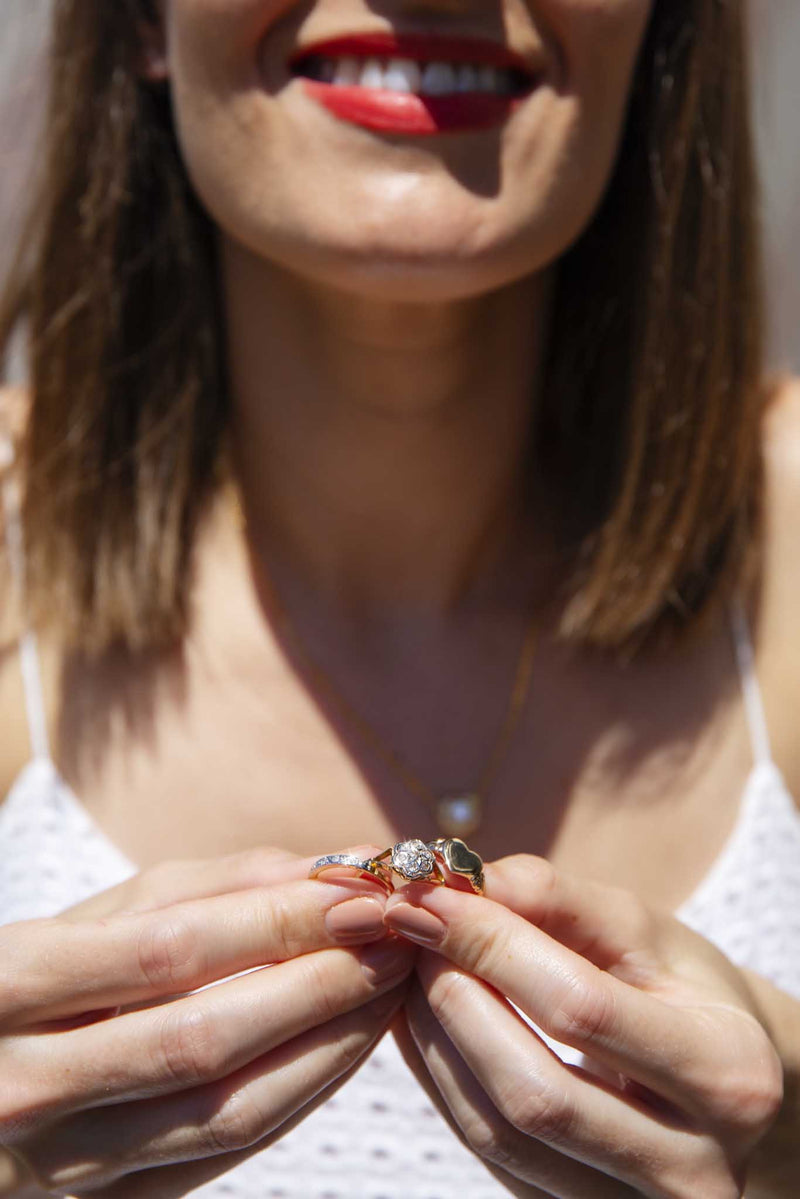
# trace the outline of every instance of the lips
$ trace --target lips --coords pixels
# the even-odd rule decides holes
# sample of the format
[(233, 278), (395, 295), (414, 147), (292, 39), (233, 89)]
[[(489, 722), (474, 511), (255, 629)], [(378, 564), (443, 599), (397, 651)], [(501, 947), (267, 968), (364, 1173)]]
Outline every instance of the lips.
[(301, 46), (288, 60), (291, 73), (301, 78), (306, 94), (338, 118), (375, 131), (416, 135), (484, 129), (502, 124), (535, 86), (536, 75), (523, 57), (502, 44), (487, 39), (426, 34), (399, 34), (382, 32), (343, 35)]

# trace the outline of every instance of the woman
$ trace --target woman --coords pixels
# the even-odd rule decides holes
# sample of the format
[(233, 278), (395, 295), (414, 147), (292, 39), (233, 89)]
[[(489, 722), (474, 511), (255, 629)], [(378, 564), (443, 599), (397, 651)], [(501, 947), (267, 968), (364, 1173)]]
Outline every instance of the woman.
[[(20, 645), (9, 631), (3, 673), (4, 848), (1, 1138), (9, 1195), (212, 1196), (722, 1196), (794, 1194), (798, 1169), (800, 815), (800, 766), (791, 721), (800, 653), (793, 610), (800, 398), (790, 383), (764, 384), (740, 5), (706, 0), (566, 0), (358, 5), (348, 0), (134, 0), (118, 5), (65, 0), (58, 9), (43, 198), (7, 304), (6, 330), (25, 315), (31, 346), (31, 395), (7, 392), (3, 406), (19, 434), (5, 489), (11, 589), (25, 590)], [(426, 841), (455, 831), (487, 860), (484, 896), (449, 872), (446, 887), (347, 870), (309, 879), (317, 856), (351, 849), (365, 862), (402, 837)], [(755, 630), (768, 733), (748, 649)]]

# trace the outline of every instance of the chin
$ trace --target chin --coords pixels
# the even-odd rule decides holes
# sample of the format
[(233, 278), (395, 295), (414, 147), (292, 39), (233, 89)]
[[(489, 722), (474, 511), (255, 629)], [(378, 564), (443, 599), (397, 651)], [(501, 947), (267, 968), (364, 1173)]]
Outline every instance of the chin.
[[(543, 210), (540, 219), (531, 220), (530, 213), (515, 213), (496, 203), (445, 207), (381, 205), (373, 201), (369, 206), (369, 217), (356, 224), (335, 219), (345, 208), (331, 203), (331, 220), (319, 220), (320, 213), (296, 213), (294, 221), (281, 220), (279, 235), (273, 222), (266, 227), (254, 210), (246, 218), (222, 224), (223, 238), (233, 259), (248, 259), (250, 272), (269, 274), (274, 270), (321, 287), (380, 301), (406, 303), (435, 303), (456, 302), (495, 292), (549, 269), (576, 235), (576, 216), (564, 208)], [(354, 210), (364, 212), (366, 204)]]
[(312, 285), (382, 302), (415, 303), (443, 303), (469, 299), (499, 290), (537, 273), (548, 265), (546, 258), (532, 261), (530, 254), (523, 256), (511, 246), (486, 246), (479, 252), (470, 252), (443, 239), (414, 240), (387, 237), (354, 247), (325, 241), (260, 250), (258, 245), (238, 243), (230, 252), (235, 256), (246, 255), (256, 271), (271, 273), (275, 267)]

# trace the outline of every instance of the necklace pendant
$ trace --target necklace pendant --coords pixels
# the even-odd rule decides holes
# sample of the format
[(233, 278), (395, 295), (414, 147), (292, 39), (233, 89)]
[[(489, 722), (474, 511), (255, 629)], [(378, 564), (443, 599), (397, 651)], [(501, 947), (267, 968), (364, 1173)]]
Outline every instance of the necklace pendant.
[(483, 801), (477, 793), (467, 793), (459, 795), (446, 796), (437, 800), (435, 809), (436, 819), (439, 830), (443, 835), (451, 837), (465, 837), (476, 831), (481, 824), (483, 812)]

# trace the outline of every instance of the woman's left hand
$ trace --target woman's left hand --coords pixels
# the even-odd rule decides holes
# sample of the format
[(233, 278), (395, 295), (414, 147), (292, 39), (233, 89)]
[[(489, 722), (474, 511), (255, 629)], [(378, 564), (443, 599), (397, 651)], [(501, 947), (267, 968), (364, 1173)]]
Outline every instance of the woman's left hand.
[[(713, 945), (669, 915), (649, 909), (634, 894), (564, 874), (540, 858), (520, 854), (486, 866), (486, 898), (449, 887), (409, 884), (390, 897), (385, 916), (389, 927), (432, 950), (419, 956), (419, 983), (407, 1006), (409, 1027), (430, 1074), (465, 1141), (501, 1175), (512, 1194), (567, 1199), (616, 1199), (633, 1194), (659, 1199), (735, 1199), (743, 1194), (748, 1160), (779, 1112), (783, 1090), (782, 1067), (743, 974)], [(513, 1009), (512, 1003), (548, 1036), (585, 1054), (587, 1067), (565, 1064)]]

